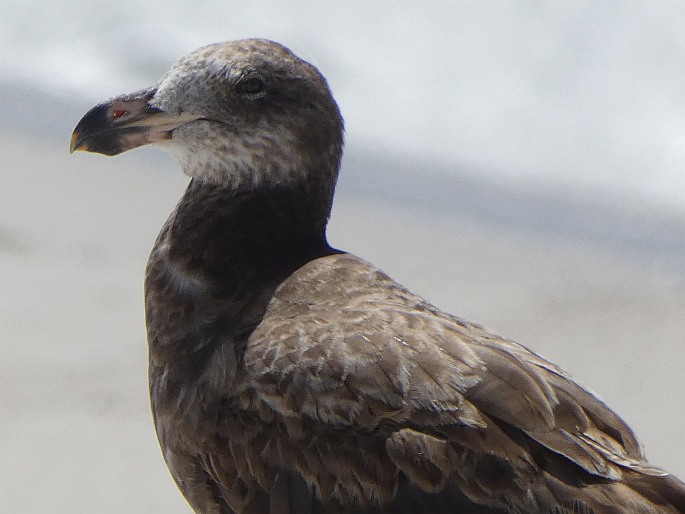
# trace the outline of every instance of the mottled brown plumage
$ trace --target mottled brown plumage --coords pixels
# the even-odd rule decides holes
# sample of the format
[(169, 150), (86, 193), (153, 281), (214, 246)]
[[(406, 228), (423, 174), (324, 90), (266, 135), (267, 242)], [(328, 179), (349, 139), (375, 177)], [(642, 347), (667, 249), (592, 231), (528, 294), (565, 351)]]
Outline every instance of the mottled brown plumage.
[(192, 181), (162, 230), (151, 254), (146, 273), (146, 313), (150, 354), (150, 394), (157, 432), (166, 462), (178, 486), (196, 512), (210, 514), (270, 514), (643, 513), (685, 513), (685, 485), (647, 462), (631, 429), (601, 401), (577, 385), (559, 368), (514, 342), (441, 311), (402, 287), (369, 263), (328, 246), (325, 231), (342, 152), (342, 119), (320, 72), (279, 45), (265, 40), (247, 40), (205, 47), (182, 59), (155, 87), (98, 105), (81, 120), (72, 139), (72, 148), (112, 154), (153, 142), (173, 152)]

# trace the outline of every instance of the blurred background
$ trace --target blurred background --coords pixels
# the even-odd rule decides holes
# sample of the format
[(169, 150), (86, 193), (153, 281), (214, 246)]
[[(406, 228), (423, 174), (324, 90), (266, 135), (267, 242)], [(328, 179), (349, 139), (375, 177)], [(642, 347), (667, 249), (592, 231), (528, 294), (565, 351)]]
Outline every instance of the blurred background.
[(84, 112), (100, 100), (154, 84), (178, 57), (204, 44), (244, 37), (266, 37), (282, 42), (326, 74), (347, 122), (347, 149), (329, 233), (332, 244), (367, 258), (445, 310), (480, 323), (545, 355), (603, 398), (636, 429), (650, 461), (684, 478), (685, 354), (685, 4), (679, 1), (473, 1), (232, 2), (170, 3), (159, 0), (92, 3), (83, 0), (0, 2), (0, 456), (0, 512), (189, 513), (168, 475), (157, 446), (148, 407), (142, 289), (145, 260), (159, 229), (188, 182), (169, 157), (149, 147), (111, 159), (87, 154), (67, 155), (70, 132)]

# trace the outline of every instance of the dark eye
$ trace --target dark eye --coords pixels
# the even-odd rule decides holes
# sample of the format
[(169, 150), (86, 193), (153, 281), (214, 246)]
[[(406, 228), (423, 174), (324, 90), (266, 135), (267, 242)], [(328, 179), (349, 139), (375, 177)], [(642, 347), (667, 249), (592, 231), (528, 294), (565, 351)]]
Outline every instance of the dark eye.
[(258, 76), (252, 76), (246, 78), (238, 83), (236, 87), (239, 93), (244, 94), (250, 96), (258, 96), (265, 91), (265, 83), (263, 78)]

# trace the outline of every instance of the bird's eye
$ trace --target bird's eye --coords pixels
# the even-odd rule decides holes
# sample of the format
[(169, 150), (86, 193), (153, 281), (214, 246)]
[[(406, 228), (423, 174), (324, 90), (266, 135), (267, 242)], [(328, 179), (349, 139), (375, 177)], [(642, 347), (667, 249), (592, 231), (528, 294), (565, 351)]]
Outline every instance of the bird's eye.
[(260, 96), (264, 92), (265, 88), (265, 83), (262, 77), (256, 76), (251, 76), (239, 82), (236, 87), (239, 93), (249, 96), (253, 97)]

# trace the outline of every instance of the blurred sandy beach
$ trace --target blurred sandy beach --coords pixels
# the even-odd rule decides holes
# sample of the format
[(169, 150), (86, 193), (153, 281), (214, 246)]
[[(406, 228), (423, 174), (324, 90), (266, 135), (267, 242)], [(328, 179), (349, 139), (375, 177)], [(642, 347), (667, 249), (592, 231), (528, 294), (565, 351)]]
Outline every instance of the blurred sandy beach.
[[(133, 152), (114, 159), (66, 152), (68, 129), (63, 141), (2, 133), (3, 173), (0, 191), (0, 323), (3, 335), (0, 350), (1, 409), (0, 426), (0, 512), (189, 513), (167, 473), (155, 440), (147, 397), (142, 285), (145, 260), (158, 230), (184, 189), (186, 180), (171, 159), (153, 150)], [(364, 193), (354, 190), (363, 156), (352, 156), (345, 169), (329, 233), (332, 244), (366, 257), (441, 307), (522, 342), (561, 365), (585, 385), (598, 392), (638, 432), (651, 461), (685, 478), (685, 454), (682, 421), (685, 417), (683, 333), (685, 328), (685, 281), (672, 248), (631, 249), (580, 236), (553, 235), (483, 219), (473, 210), (431, 212), (430, 207), (412, 206), (392, 198), (374, 197), (373, 187)], [(669, 218), (673, 230), (685, 228), (685, 220), (675, 215)], [(384, 170), (364, 170), (382, 182)], [(535, 210), (535, 204), (518, 207)]]

